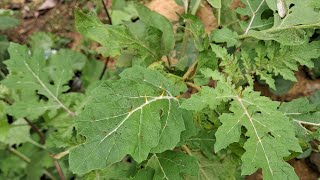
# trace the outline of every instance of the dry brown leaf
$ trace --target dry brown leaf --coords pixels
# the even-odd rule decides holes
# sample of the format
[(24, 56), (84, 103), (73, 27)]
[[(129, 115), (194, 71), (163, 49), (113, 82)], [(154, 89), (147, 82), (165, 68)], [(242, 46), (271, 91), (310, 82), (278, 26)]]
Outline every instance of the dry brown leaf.
[(43, 4), (42, 3), (38, 9), (38, 11), (50, 9), (56, 6), (58, 2), (58, 0), (46, 0)]
[(175, 0), (154, 0), (147, 5), (151, 10), (152, 10), (164, 16), (168, 19), (173, 22), (179, 20), (179, 16), (176, 14), (183, 14), (184, 12), (184, 7), (177, 4), (176, 4)]
[(200, 19), (200, 20), (204, 23), (206, 32), (208, 33), (217, 28), (218, 26), (217, 20), (213, 13), (213, 10), (211, 6), (207, 3), (203, 3), (200, 7), (196, 14)]

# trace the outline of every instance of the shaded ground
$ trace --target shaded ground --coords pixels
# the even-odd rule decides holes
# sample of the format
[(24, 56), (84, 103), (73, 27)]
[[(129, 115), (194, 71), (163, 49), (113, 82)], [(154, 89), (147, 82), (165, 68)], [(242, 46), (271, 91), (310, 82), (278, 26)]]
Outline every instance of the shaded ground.
[[(69, 46), (70, 48), (75, 49), (81, 40), (80, 35), (74, 31), (73, 9), (78, 6), (83, 7), (85, 4), (86, 8), (94, 5), (90, 2), (82, 3), (78, 1), (67, 1), (64, 3), (60, 2), (53, 8), (49, 10), (37, 11), (37, 7), (40, 4), (41, 0), (35, 1), (38, 3), (26, 3), (22, 0), (7, 1), (5, 0), (0, 3), (0, 8), (7, 8), (16, 9), (20, 11), (21, 24), (17, 27), (9, 31), (5, 32), (9, 39), (9, 40), (20, 43), (25, 43), (29, 36), (34, 32), (42, 31), (54, 33), (54, 34), (71, 39)], [(255, 89), (262, 92), (263, 95), (271, 97), (273, 100), (282, 101), (289, 101), (298, 97), (307, 96), (320, 89), (320, 80), (311, 80), (308, 76), (304, 69), (300, 68), (300, 71), (295, 74), (298, 80), (287, 94), (280, 96), (273, 95), (265, 85), (256, 84)], [(318, 152), (317, 154), (312, 156), (304, 160), (298, 160), (294, 159), (289, 162), (295, 169), (301, 180), (315, 180), (320, 177), (319, 171), (320, 165), (320, 156)], [(180, 14), (184, 12), (184, 8), (175, 4), (173, 0), (155, 0), (149, 4), (150, 8), (164, 15), (172, 21), (178, 21), (178, 16), (176, 12)], [(217, 28), (216, 18), (213, 16), (211, 7), (206, 4), (202, 6), (197, 14), (202, 20), (206, 26), (206, 30), (210, 31)], [(246, 179), (252, 180), (261, 179), (261, 172), (257, 172)], [(239, 0), (236, 0), (231, 8), (236, 8), (239, 4)]]

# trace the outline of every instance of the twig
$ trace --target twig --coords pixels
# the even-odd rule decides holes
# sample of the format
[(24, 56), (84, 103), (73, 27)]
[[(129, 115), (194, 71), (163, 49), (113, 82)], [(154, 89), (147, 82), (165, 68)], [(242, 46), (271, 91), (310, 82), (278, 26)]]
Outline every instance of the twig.
[(108, 24), (112, 25), (113, 23), (112, 24), (112, 19), (109, 12), (107, 7), (109, 3), (109, 0), (106, 0), (106, 3), (105, 0), (101, 0), (101, 1), (103, 5), (103, 7), (106, 13), (108, 20)]
[(196, 89), (197, 91), (201, 91), (202, 88), (199, 86), (198, 86), (191, 82), (185, 82), (185, 84), (191, 87)]
[(28, 163), (32, 162), (31, 161), (30, 157), (29, 159), (28, 157), (17, 150), (11, 147), (8, 147), (8, 150), (17, 156), (24, 161)]
[[(112, 25), (113, 24), (112, 19), (108, 10), (107, 6), (109, 2), (109, 0), (106, 0), (106, 3), (105, 0), (101, 0), (101, 1), (103, 5), (103, 7), (106, 13), (106, 15), (108, 19), (108, 24)], [(109, 61), (110, 61), (110, 57), (106, 57), (108, 58), (104, 61), (104, 67), (99, 77), (99, 80), (103, 80), (102, 79), (107, 69)]]
[(192, 152), (191, 151), (186, 145), (182, 145), (181, 147), (183, 151), (184, 150), (188, 155), (193, 156)]
[(62, 170), (57, 160), (54, 159), (54, 164), (57, 171), (59, 175), (60, 179), (61, 180), (66, 180), (66, 179)]
[(55, 155), (53, 155), (51, 156), (55, 159), (60, 159), (65, 156), (69, 154), (69, 150), (65, 150), (67, 151), (64, 151)]
[(221, 23), (221, 8), (216, 9), (218, 10), (218, 27), (220, 27)]
[(260, 4), (256, 10), (254, 12), (251, 6), (249, 1), (247, 0), (247, 2), (252, 13), (252, 17), (246, 30), (244, 34), (248, 34), (249, 31), (252, 25), (257, 13), (260, 9), (265, 0), (262, 0)]
[(109, 58), (108, 56), (104, 62), (104, 66), (102, 71), (99, 77), (99, 80), (102, 80), (103, 76), (104, 76), (107, 69), (108, 64), (110, 60), (110, 56)]
[[(11, 147), (8, 147), (8, 150), (15, 155), (24, 161), (28, 163), (31, 163), (31, 159), (22, 153), (15, 149)], [(45, 173), (50, 179), (55, 180), (54, 176), (49, 172), (46, 170), (42, 170), (44, 171), (44, 175)]]
[(192, 73), (195, 69), (196, 65), (197, 65), (198, 61), (195, 61), (189, 68), (185, 74), (183, 75), (183, 79), (184, 81), (187, 80)]
[(197, 12), (200, 6), (202, 0), (197, 0), (195, 3), (195, 4), (192, 9), (191, 12), (192, 15), (195, 15)]
[(31, 121), (26, 118), (23, 119), (26, 121), (33, 131), (37, 133), (40, 139), (40, 142), (43, 146), (45, 143), (45, 139), (43, 135), (39, 130)]
[(297, 123), (306, 125), (315, 126), (320, 126), (320, 123), (315, 123), (302, 121), (295, 119), (292, 120), (296, 122), (297, 122)]
[(167, 59), (169, 69), (170, 68), (172, 64), (170, 57), (167, 55), (166, 57)]
[[(39, 130), (31, 121), (26, 118), (23, 119), (28, 123), (28, 124), (31, 128), (31, 129), (37, 133), (40, 139), (40, 142), (43, 146), (45, 143), (45, 139), (43, 135)], [(12, 105), (13, 103), (6, 99), (0, 98), (0, 100), (8, 104), (8, 105)]]

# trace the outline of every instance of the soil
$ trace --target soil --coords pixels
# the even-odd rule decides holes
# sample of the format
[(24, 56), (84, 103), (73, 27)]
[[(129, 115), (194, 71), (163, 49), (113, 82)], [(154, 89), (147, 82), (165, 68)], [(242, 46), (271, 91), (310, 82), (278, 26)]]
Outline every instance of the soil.
[[(50, 32), (62, 37), (68, 38), (72, 40), (68, 47), (75, 49), (81, 43), (81, 37), (78, 33), (74, 32), (74, 23), (73, 10), (75, 7), (92, 6), (92, 3), (88, 2), (82, 4), (78, 1), (67, 1), (64, 3), (60, 1), (54, 8), (38, 12), (37, 9), (43, 1), (39, 0), (28, 1), (26, 0), (13, 0), (11, 1), (5, 0), (0, 3), (0, 8), (13, 9), (19, 10), (21, 23), (18, 27), (5, 32), (9, 39), (10, 40), (19, 43), (25, 43), (31, 34), (39, 31)], [(267, 96), (278, 101), (287, 101), (304, 96), (312, 95), (316, 90), (320, 90), (320, 80), (312, 80), (306, 75), (308, 74), (301, 67), (300, 70), (296, 75), (298, 82), (294, 84), (288, 93), (282, 96), (278, 96), (274, 95), (270, 92), (268, 87), (260, 84), (255, 84), (255, 90), (261, 91), (262, 95)], [(320, 156), (318, 152), (310, 157), (302, 160), (294, 159), (289, 162), (295, 169), (301, 180), (315, 180), (320, 177), (319, 171), (320, 169)], [(179, 18), (178, 14), (184, 13), (184, 7), (177, 5), (174, 0), (154, 0), (147, 4), (149, 8), (160, 13), (173, 22), (177, 22)], [(207, 33), (217, 28), (217, 21), (213, 14), (213, 11), (209, 4), (203, 3), (196, 15), (205, 23)], [(248, 180), (258, 180), (262, 179), (261, 171), (258, 171), (252, 175), (247, 177)], [(239, 6), (243, 6), (239, 0), (234, 0), (234, 2), (230, 8), (235, 9)]]

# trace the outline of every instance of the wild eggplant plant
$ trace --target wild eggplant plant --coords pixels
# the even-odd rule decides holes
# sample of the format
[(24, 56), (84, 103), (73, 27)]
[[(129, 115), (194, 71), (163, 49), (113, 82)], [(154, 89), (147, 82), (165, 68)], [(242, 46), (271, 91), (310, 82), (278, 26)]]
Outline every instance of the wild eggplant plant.
[[(243, 5), (234, 11), (229, 8), (232, 1), (208, 0), (218, 18), (219, 28), (207, 33), (203, 24), (194, 14), (199, 4), (190, 2), (175, 29), (169, 20), (142, 5), (129, 3), (134, 21), (127, 21), (127, 16), (122, 20), (118, 17), (119, 24), (113, 25), (103, 24), (94, 13), (75, 10), (76, 29), (84, 36), (101, 44), (97, 51), (104, 56), (115, 58), (117, 72), (113, 79), (93, 80), (94, 71), (99, 71), (83, 55), (65, 50), (61, 50), (46, 59), (43, 48), (31, 48), (12, 43), (9, 48), (10, 59), (5, 62), (10, 73), (1, 83), (1, 116), (0, 147), (14, 153), (29, 152), (33, 148), (23, 144), (28, 142), (37, 146), (37, 151), (55, 154), (55, 163), (59, 159), (66, 176), (71, 177), (73, 172), (78, 178), (89, 179), (209, 179), (241, 179), (261, 169), (264, 179), (299, 179), (292, 167), (286, 161), (298, 156), (309, 148), (308, 141), (320, 138), (319, 103), (311, 98), (301, 98), (289, 102), (281, 103), (261, 95), (253, 86), (258, 83), (264, 83), (274, 90), (278, 88), (276, 77), (295, 82), (295, 73), (300, 65), (313, 68), (313, 59), (320, 58), (320, 42), (315, 37), (320, 35), (315, 31), (320, 28), (320, 4), (318, 0), (242, 0)], [(46, 130), (47, 143), (40, 144), (36, 138), (30, 135), (28, 126), (21, 126), (31, 121)], [(44, 155), (25, 160), (39, 162), (37, 174), (27, 174), (28, 178), (37, 177), (44, 173), (50, 176), (50, 164)], [(81, 77), (84, 82), (82, 93), (71, 92), (68, 84), (74, 77), (75, 72), (82, 72)], [(0, 172), (1, 177), (12, 177), (11, 171), (7, 168)], [(10, 124), (7, 120), (10, 115), (15, 121)], [(58, 172), (52, 170), (51, 175), (55, 176)], [(6, 151), (1, 152), (0, 156), (5, 157)], [(115, 4), (114, 11), (120, 7)], [(30, 165), (23, 165), (31, 169)]]

